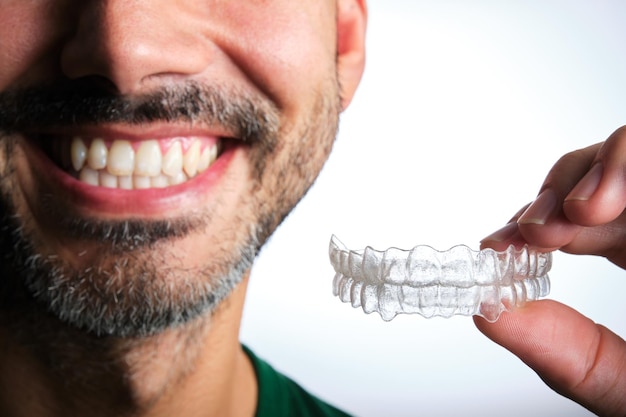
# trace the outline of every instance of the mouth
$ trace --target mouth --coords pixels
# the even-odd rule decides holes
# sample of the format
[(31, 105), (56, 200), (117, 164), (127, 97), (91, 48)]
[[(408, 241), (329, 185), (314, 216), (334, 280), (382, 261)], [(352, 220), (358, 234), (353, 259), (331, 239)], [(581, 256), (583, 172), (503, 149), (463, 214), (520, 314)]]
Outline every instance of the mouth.
[(110, 139), (92, 136), (78, 136), (57, 138), (42, 136), (35, 141), (52, 162), (65, 173), (84, 184), (112, 189), (135, 190), (170, 187), (186, 183), (209, 169), (219, 157), (223, 146), (221, 138), (208, 136), (189, 136), (160, 139), (131, 140), (125, 139)]
[(50, 217), (41, 207), (59, 206), (76, 216), (118, 219), (133, 217), (163, 217), (176, 215), (185, 210), (194, 210), (207, 204), (214, 204), (217, 199), (234, 199), (232, 190), (223, 188), (224, 178), (231, 178), (235, 166), (244, 170), (247, 145), (222, 129), (190, 129), (179, 126), (158, 124), (137, 129), (120, 126), (100, 126), (77, 129), (24, 133), (23, 150), (27, 163), (18, 165), (18, 176), (32, 208), (43, 218)]

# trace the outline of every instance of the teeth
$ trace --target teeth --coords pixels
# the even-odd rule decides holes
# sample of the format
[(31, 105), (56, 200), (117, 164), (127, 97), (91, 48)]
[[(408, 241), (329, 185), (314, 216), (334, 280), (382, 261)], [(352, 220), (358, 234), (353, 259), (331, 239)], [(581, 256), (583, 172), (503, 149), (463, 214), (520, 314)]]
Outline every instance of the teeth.
[(200, 142), (194, 141), (192, 145), (183, 158), (183, 166), (185, 171), (189, 177), (195, 176), (198, 170), (198, 165), (200, 158)]
[(179, 141), (174, 141), (164, 154), (158, 140), (143, 141), (136, 147), (128, 140), (117, 140), (110, 142), (108, 146), (103, 139), (94, 139), (88, 147), (80, 137), (75, 137), (71, 142), (69, 149), (61, 154), (61, 159), (65, 160), (69, 158), (79, 180), (91, 185), (111, 188), (132, 189), (162, 188), (183, 183), (208, 169), (217, 158), (219, 143), (203, 147), (201, 139), (191, 139), (187, 150), (183, 152), (183, 144)]
[(81, 170), (79, 177), (80, 180), (90, 185), (96, 186), (99, 185), (99, 175), (98, 171), (93, 170), (87, 167), (86, 167)]
[(183, 172), (182, 171), (177, 174), (172, 176), (169, 176), (169, 184), (172, 185), (176, 185), (184, 183), (188, 179), (187, 175)]
[(71, 147), (71, 156), (72, 164), (74, 168), (77, 172), (82, 168), (86, 160), (87, 156), (87, 149), (83, 141), (76, 137), (72, 142)]
[(141, 175), (151, 177), (160, 176), (162, 164), (162, 156), (159, 143), (155, 140), (149, 140), (151, 141), (142, 142), (139, 147), (136, 155), (135, 172), (136, 175)]
[[(206, 170), (209, 166), (211, 162), (211, 153), (212, 155), (211, 149), (207, 148), (205, 148), (200, 155), (198, 162), (198, 168), (197, 166), (198, 171), (202, 171)], [(214, 149), (216, 148), (211, 148)]]
[(87, 157), (87, 161), (88, 165), (91, 169), (96, 170), (102, 169), (106, 167), (107, 163), (108, 150), (103, 140), (101, 139), (95, 139), (89, 149)]
[(171, 177), (174, 177), (182, 173), (183, 167), (183, 157), (182, 146), (179, 142), (175, 142), (170, 148), (162, 159), (162, 172)]
[(133, 184), (135, 189), (147, 189), (151, 187), (151, 182), (149, 177), (143, 176), (134, 176), (134, 180)]
[(157, 175), (159, 176), (151, 177), (150, 180), (152, 189), (153, 188), (164, 188), (168, 186), (169, 186), (169, 182), (168, 178), (164, 175)]
[(119, 176), (129, 176), (133, 174), (133, 170), (135, 163), (135, 154), (131, 145), (130, 142), (120, 140), (113, 143), (109, 152), (108, 157), (107, 171), (112, 175)]
[(99, 184), (104, 187), (111, 188), (117, 188), (118, 186), (118, 177), (114, 175), (112, 175), (105, 171), (103, 171), (99, 173)]
[(133, 185), (133, 177), (129, 175), (127, 176), (122, 176), (118, 177), (118, 182), (119, 188), (124, 189), (130, 190), (134, 188)]

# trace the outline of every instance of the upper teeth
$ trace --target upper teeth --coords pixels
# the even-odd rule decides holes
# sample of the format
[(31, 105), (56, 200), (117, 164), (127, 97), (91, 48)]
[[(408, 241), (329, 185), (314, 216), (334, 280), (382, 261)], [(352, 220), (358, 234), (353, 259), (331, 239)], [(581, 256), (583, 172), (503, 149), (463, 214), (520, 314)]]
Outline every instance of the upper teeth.
[(204, 171), (214, 162), (217, 157), (219, 143), (204, 144), (200, 138), (185, 140), (185, 148), (180, 140), (173, 141), (167, 149), (163, 150), (160, 142), (156, 140), (147, 140), (134, 147), (130, 141), (122, 140), (116, 140), (108, 144), (103, 139), (94, 139), (88, 147), (80, 137), (76, 137), (72, 140), (70, 148), (71, 162), (81, 181), (93, 185), (115, 188), (133, 189), (163, 187), (182, 183)]

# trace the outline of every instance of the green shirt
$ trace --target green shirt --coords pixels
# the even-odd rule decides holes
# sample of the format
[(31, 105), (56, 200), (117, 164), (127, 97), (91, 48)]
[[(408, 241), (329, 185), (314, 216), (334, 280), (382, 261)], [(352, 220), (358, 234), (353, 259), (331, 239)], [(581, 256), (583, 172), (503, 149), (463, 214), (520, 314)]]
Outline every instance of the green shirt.
[(254, 367), (258, 383), (258, 399), (256, 417), (349, 417), (349, 415), (315, 397), (307, 392), (293, 380), (279, 373), (267, 363), (258, 358), (247, 347), (243, 346), (244, 350), (249, 357)]

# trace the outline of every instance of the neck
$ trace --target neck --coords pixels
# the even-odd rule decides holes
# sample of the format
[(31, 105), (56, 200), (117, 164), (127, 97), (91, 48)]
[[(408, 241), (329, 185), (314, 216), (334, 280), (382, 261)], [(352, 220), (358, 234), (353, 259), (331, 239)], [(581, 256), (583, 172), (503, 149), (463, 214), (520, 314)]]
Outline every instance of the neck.
[(22, 318), (17, 324), (4, 320), (0, 322), (0, 415), (9, 417), (88, 415), (92, 417), (120, 416), (149, 417), (178, 415), (207, 417), (220, 415), (253, 416), (256, 402), (256, 382), (253, 369), (239, 343), (239, 328), (247, 280), (246, 278), (210, 317), (202, 317), (179, 328), (167, 330), (157, 335), (135, 339), (99, 338), (68, 327), (49, 317), (34, 316), (29, 319)]

